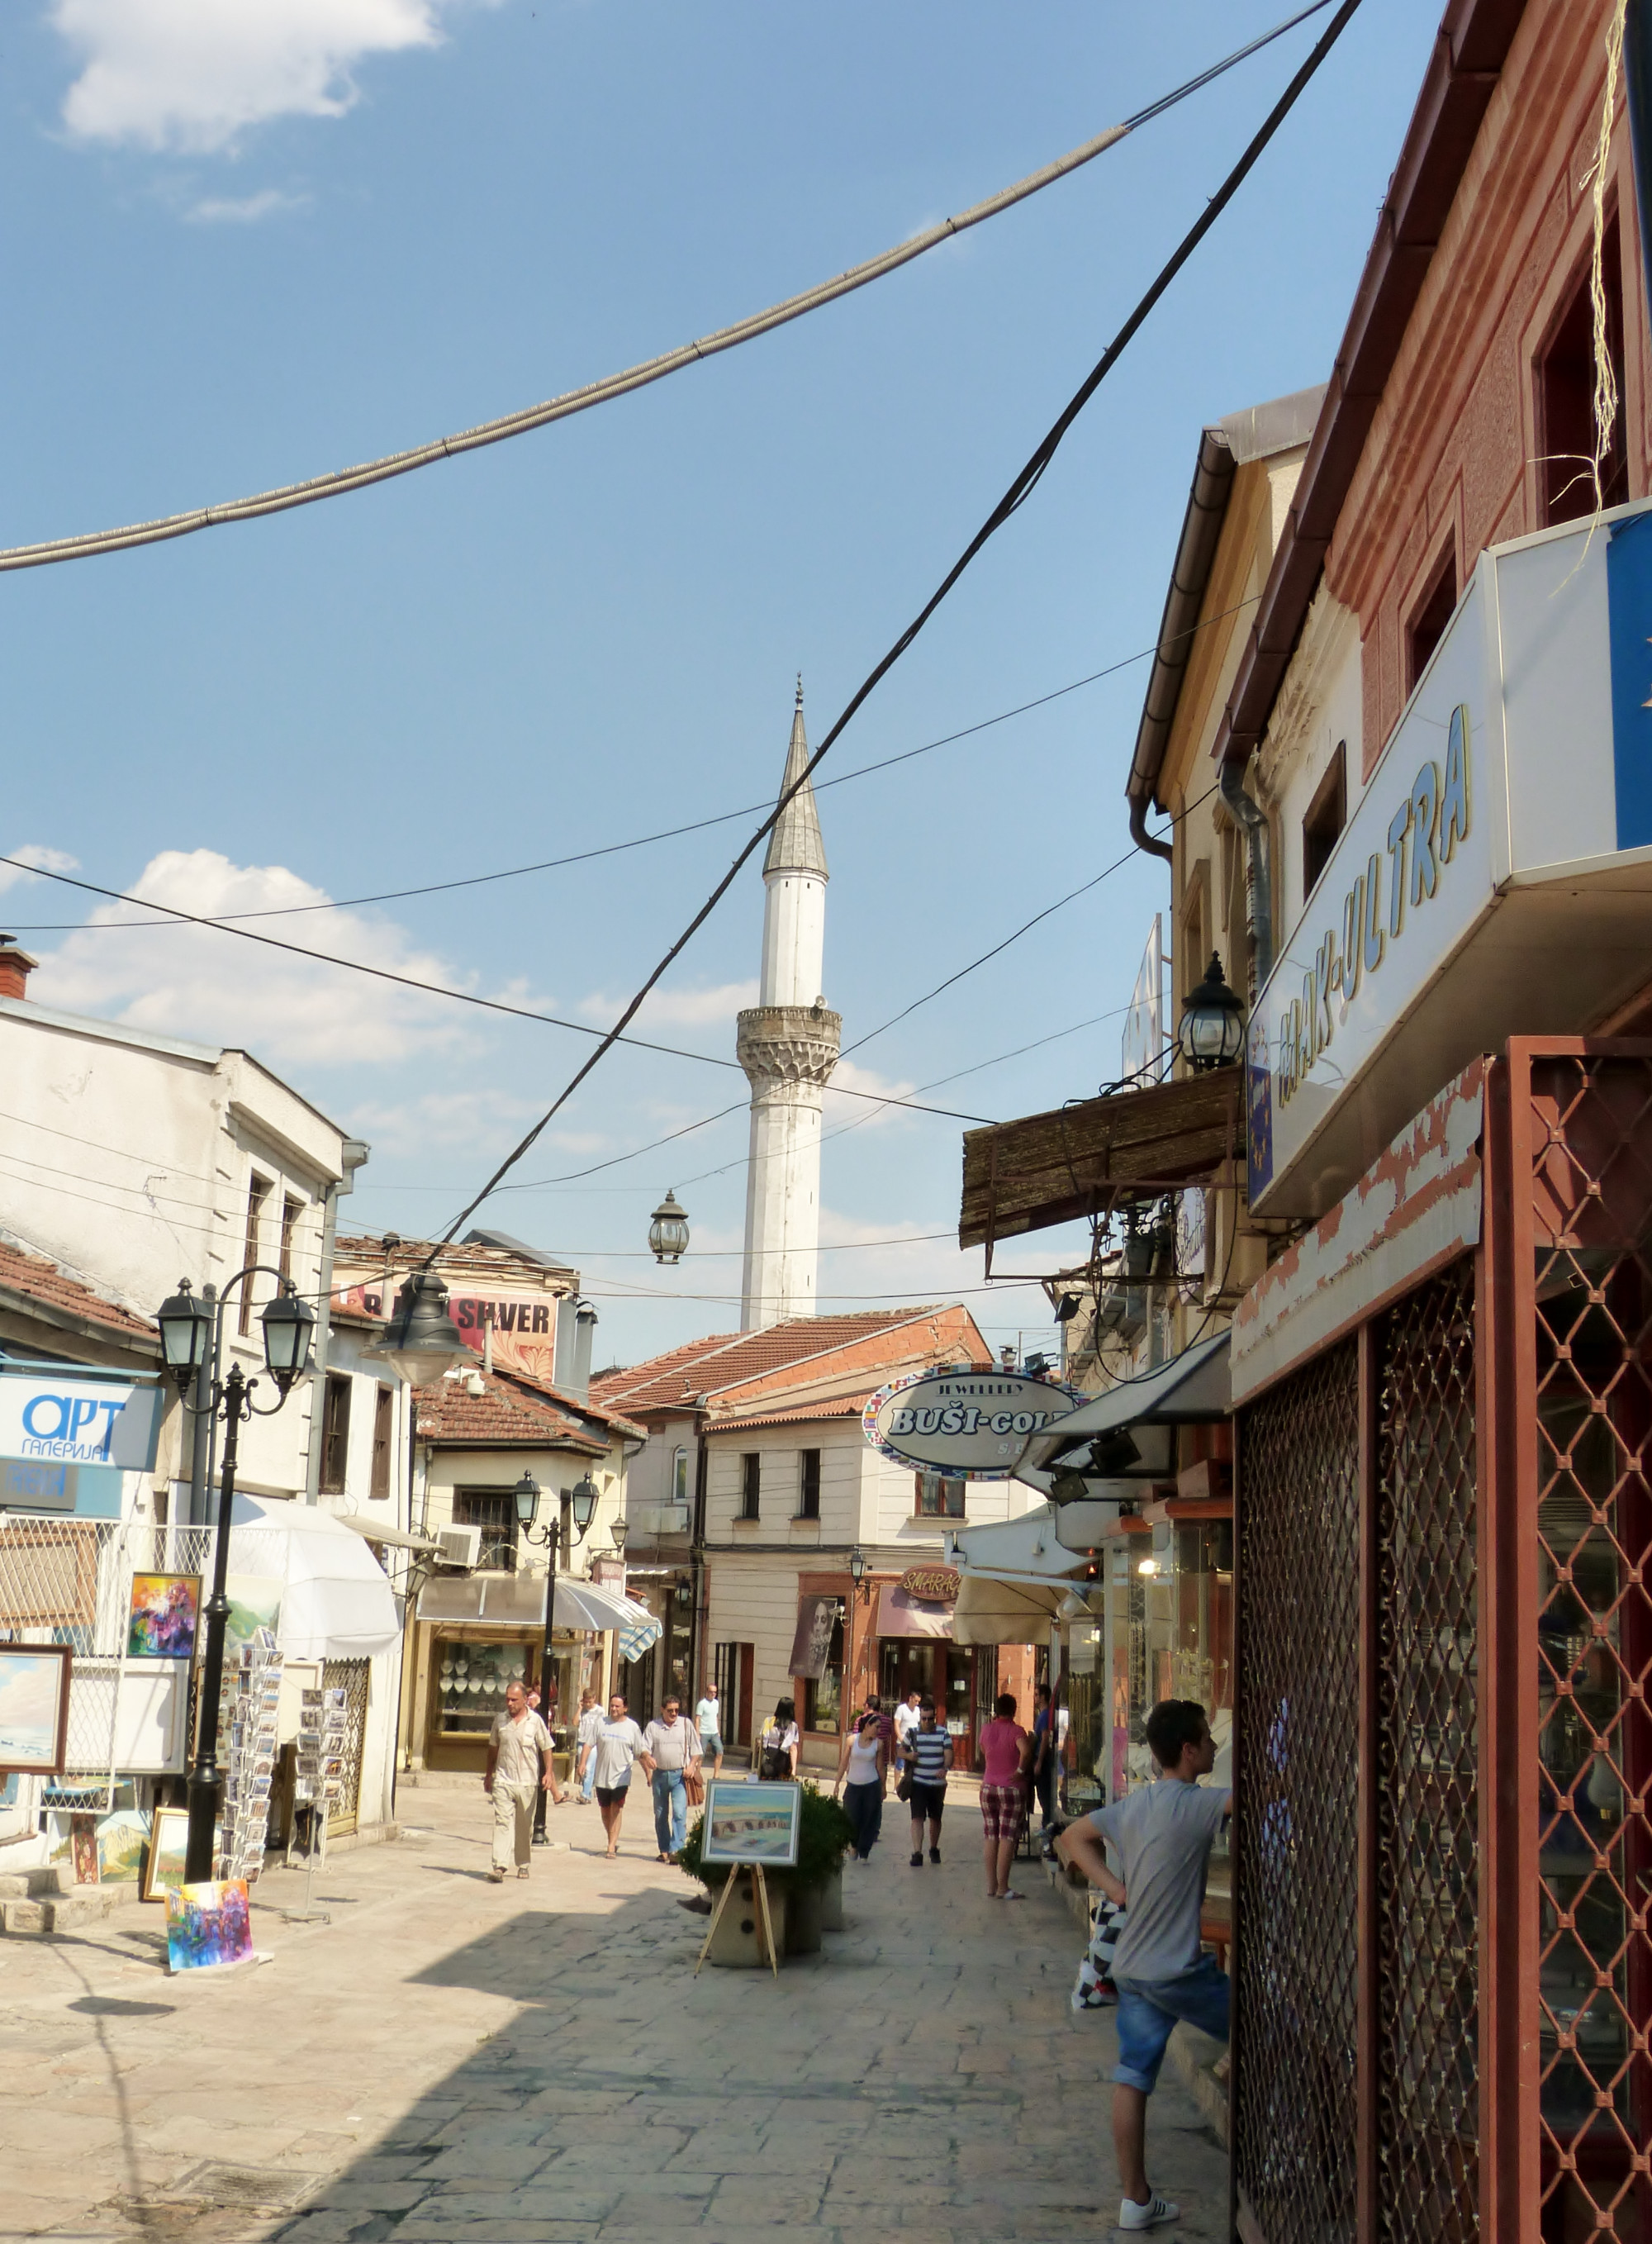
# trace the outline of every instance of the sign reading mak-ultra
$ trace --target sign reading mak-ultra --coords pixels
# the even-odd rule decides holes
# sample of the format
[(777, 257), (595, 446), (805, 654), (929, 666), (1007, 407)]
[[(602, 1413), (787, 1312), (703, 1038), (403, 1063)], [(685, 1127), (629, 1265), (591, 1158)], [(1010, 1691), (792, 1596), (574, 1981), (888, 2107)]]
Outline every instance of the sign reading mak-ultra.
[(156, 1384), (83, 1380), (38, 1369), (0, 1374), (0, 1457), (143, 1470), (153, 1465), (161, 1409), (161, 1396)]
[(1017, 1372), (967, 1369), (920, 1370), (871, 1396), (862, 1414), (866, 1439), (891, 1462), (947, 1477), (987, 1479), (1008, 1477), (1029, 1438), (1074, 1409), (1083, 1399), (1075, 1391), (1050, 1381)]
[(1588, 957), (1588, 988), (1605, 1004), (1619, 981), (1642, 978), (1652, 900), (1652, 513), (1641, 505), (1593, 530), (1581, 523), (1487, 551), (1257, 1002), (1250, 1027), (1247, 1103), (1250, 1204), (1264, 1212), (1316, 1215), (1333, 1203), (1446, 1080), (1508, 1035), (1580, 1027), (1579, 960)]

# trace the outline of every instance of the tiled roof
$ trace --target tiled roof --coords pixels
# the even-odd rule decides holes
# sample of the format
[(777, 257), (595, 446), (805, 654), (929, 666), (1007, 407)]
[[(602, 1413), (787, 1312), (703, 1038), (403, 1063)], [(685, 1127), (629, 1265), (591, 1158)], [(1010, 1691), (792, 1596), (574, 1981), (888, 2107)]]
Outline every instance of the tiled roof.
[(53, 1261), (0, 1241), (0, 1293), (23, 1296), (48, 1311), (56, 1310), (72, 1321), (94, 1324), (152, 1353), (158, 1346), (158, 1328), (155, 1324), (97, 1294), (81, 1282), (67, 1275)]
[(434, 1267), (447, 1279), (508, 1280), (514, 1287), (548, 1293), (566, 1292), (577, 1274), (570, 1267), (529, 1252), (519, 1252), (500, 1245), (477, 1242), (436, 1243), (397, 1238), (388, 1254), (382, 1238), (367, 1234), (341, 1234), (336, 1240), (337, 1262), (351, 1272), (367, 1269), (377, 1274), (388, 1268), (395, 1281), (434, 1258)]
[[(583, 1406), (514, 1374), (483, 1371), (478, 1364), (415, 1391), (417, 1436), (455, 1446), (577, 1447), (594, 1456), (604, 1454), (612, 1434), (641, 1436), (644, 1430), (602, 1405)], [(590, 1420), (609, 1430), (607, 1434), (591, 1431)], [(481, 1384), (481, 1394), (471, 1393), (472, 1382)]]
[[(819, 1360), (840, 1349), (899, 1332), (921, 1320), (937, 1316), (965, 1317), (967, 1313), (929, 1305), (787, 1320), (757, 1332), (716, 1335), (680, 1347), (637, 1366), (605, 1374), (592, 1384), (595, 1396), (634, 1415), (691, 1407), (695, 1396), (703, 1393), (713, 1396), (793, 1366), (811, 1365), (811, 1380), (823, 1369)], [(986, 1362), (991, 1357), (975, 1335)]]
[(859, 1419), (873, 1389), (870, 1388), (852, 1395), (822, 1400), (779, 1410), (759, 1410), (752, 1415), (734, 1414), (709, 1422), (707, 1434), (727, 1432), (738, 1435), (752, 1429), (814, 1421)]

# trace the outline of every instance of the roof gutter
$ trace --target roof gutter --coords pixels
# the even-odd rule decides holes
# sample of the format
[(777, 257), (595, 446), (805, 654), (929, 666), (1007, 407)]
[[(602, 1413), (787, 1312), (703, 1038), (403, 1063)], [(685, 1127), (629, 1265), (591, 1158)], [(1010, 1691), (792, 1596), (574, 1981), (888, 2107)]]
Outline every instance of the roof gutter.
[(1366, 261), (1304, 467), (1213, 748), (1217, 761), (1244, 764), (1264, 737), (1284, 675), (1293, 654), (1365, 446), (1483, 120), (1525, 10), (1525, 0), (1453, 0), (1446, 11)]
[(1237, 463), (1227, 437), (1218, 427), (1202, 430), (1196, 467), (1171, 573), (1126, 789), (1131, 838), (1142, 850), (1172, 862), (1173, 846), (1144, 830), (1149, 808), (1164, 808), (1158, 797), (1158, 782), (1232, 487)]

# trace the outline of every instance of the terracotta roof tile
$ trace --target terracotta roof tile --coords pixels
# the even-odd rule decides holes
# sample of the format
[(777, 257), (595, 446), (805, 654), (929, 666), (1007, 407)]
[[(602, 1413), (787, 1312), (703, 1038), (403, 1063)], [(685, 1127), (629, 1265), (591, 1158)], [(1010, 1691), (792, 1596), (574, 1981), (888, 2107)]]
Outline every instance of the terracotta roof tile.
[[(601, 1405), (583, 1406), (516, 1374), (483, 1371), (478, 1364), (416, 1391), (417, 1435), (455, 1446), (577, 1447), (595, 1457), (606, 1452), (609, 1438), (590, 1430), (582, 1419), (593, 1419), (613, 1433), (641, 1436), (644, 1430)], [(481, 1384), (481, 1394), (471, 1393), (472, 1382)]]
[(152, 1352), (158, 1346), (158, 1325), (99, 1295), (61, 1270), (53, 1261), (0, 1241), (0, 1291), (26, 1297), (49, 1309), (56, 1309), (74, 1319), (95, 1324)]
[(807, 1377), (819, 1375), (819, 1359), (854, 1344), (899, 1333), (917, 1321), (934, 1316), (968, 1317), (966, 1313), (931, 1303), (903, 1308), (787, 1320), (757, 1332), (715, 1335), (679, 1347), (637, 1366), (609, 1372), (593, 1382), (593, 1394), (611, 1406), (622, 1407), (633, 1415), (689, 1407), (697, 1395), (718, 1396), (735, 1387), (797, 1365), (813, 1365)]

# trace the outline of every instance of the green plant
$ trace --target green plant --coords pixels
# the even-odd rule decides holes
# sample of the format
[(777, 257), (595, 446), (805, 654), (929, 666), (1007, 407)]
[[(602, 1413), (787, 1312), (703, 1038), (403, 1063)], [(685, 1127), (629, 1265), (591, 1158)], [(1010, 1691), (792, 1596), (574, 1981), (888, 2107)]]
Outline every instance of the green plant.
[[(842, 1807), (812, 1782), (802, 1785), (797, 1867), (774, 1869), (766, 1874), (777, 1886), (806, 1888), (821, 1884), (838, 1869), (853, 1842), (853, 1828)], [(720, 1887), (729, 1875), (726, 1865), (705, 1865), (702, 1859), (704, 1814), (694, 1822), (678, 1860), (684, 1873), (711, 1889)]]

